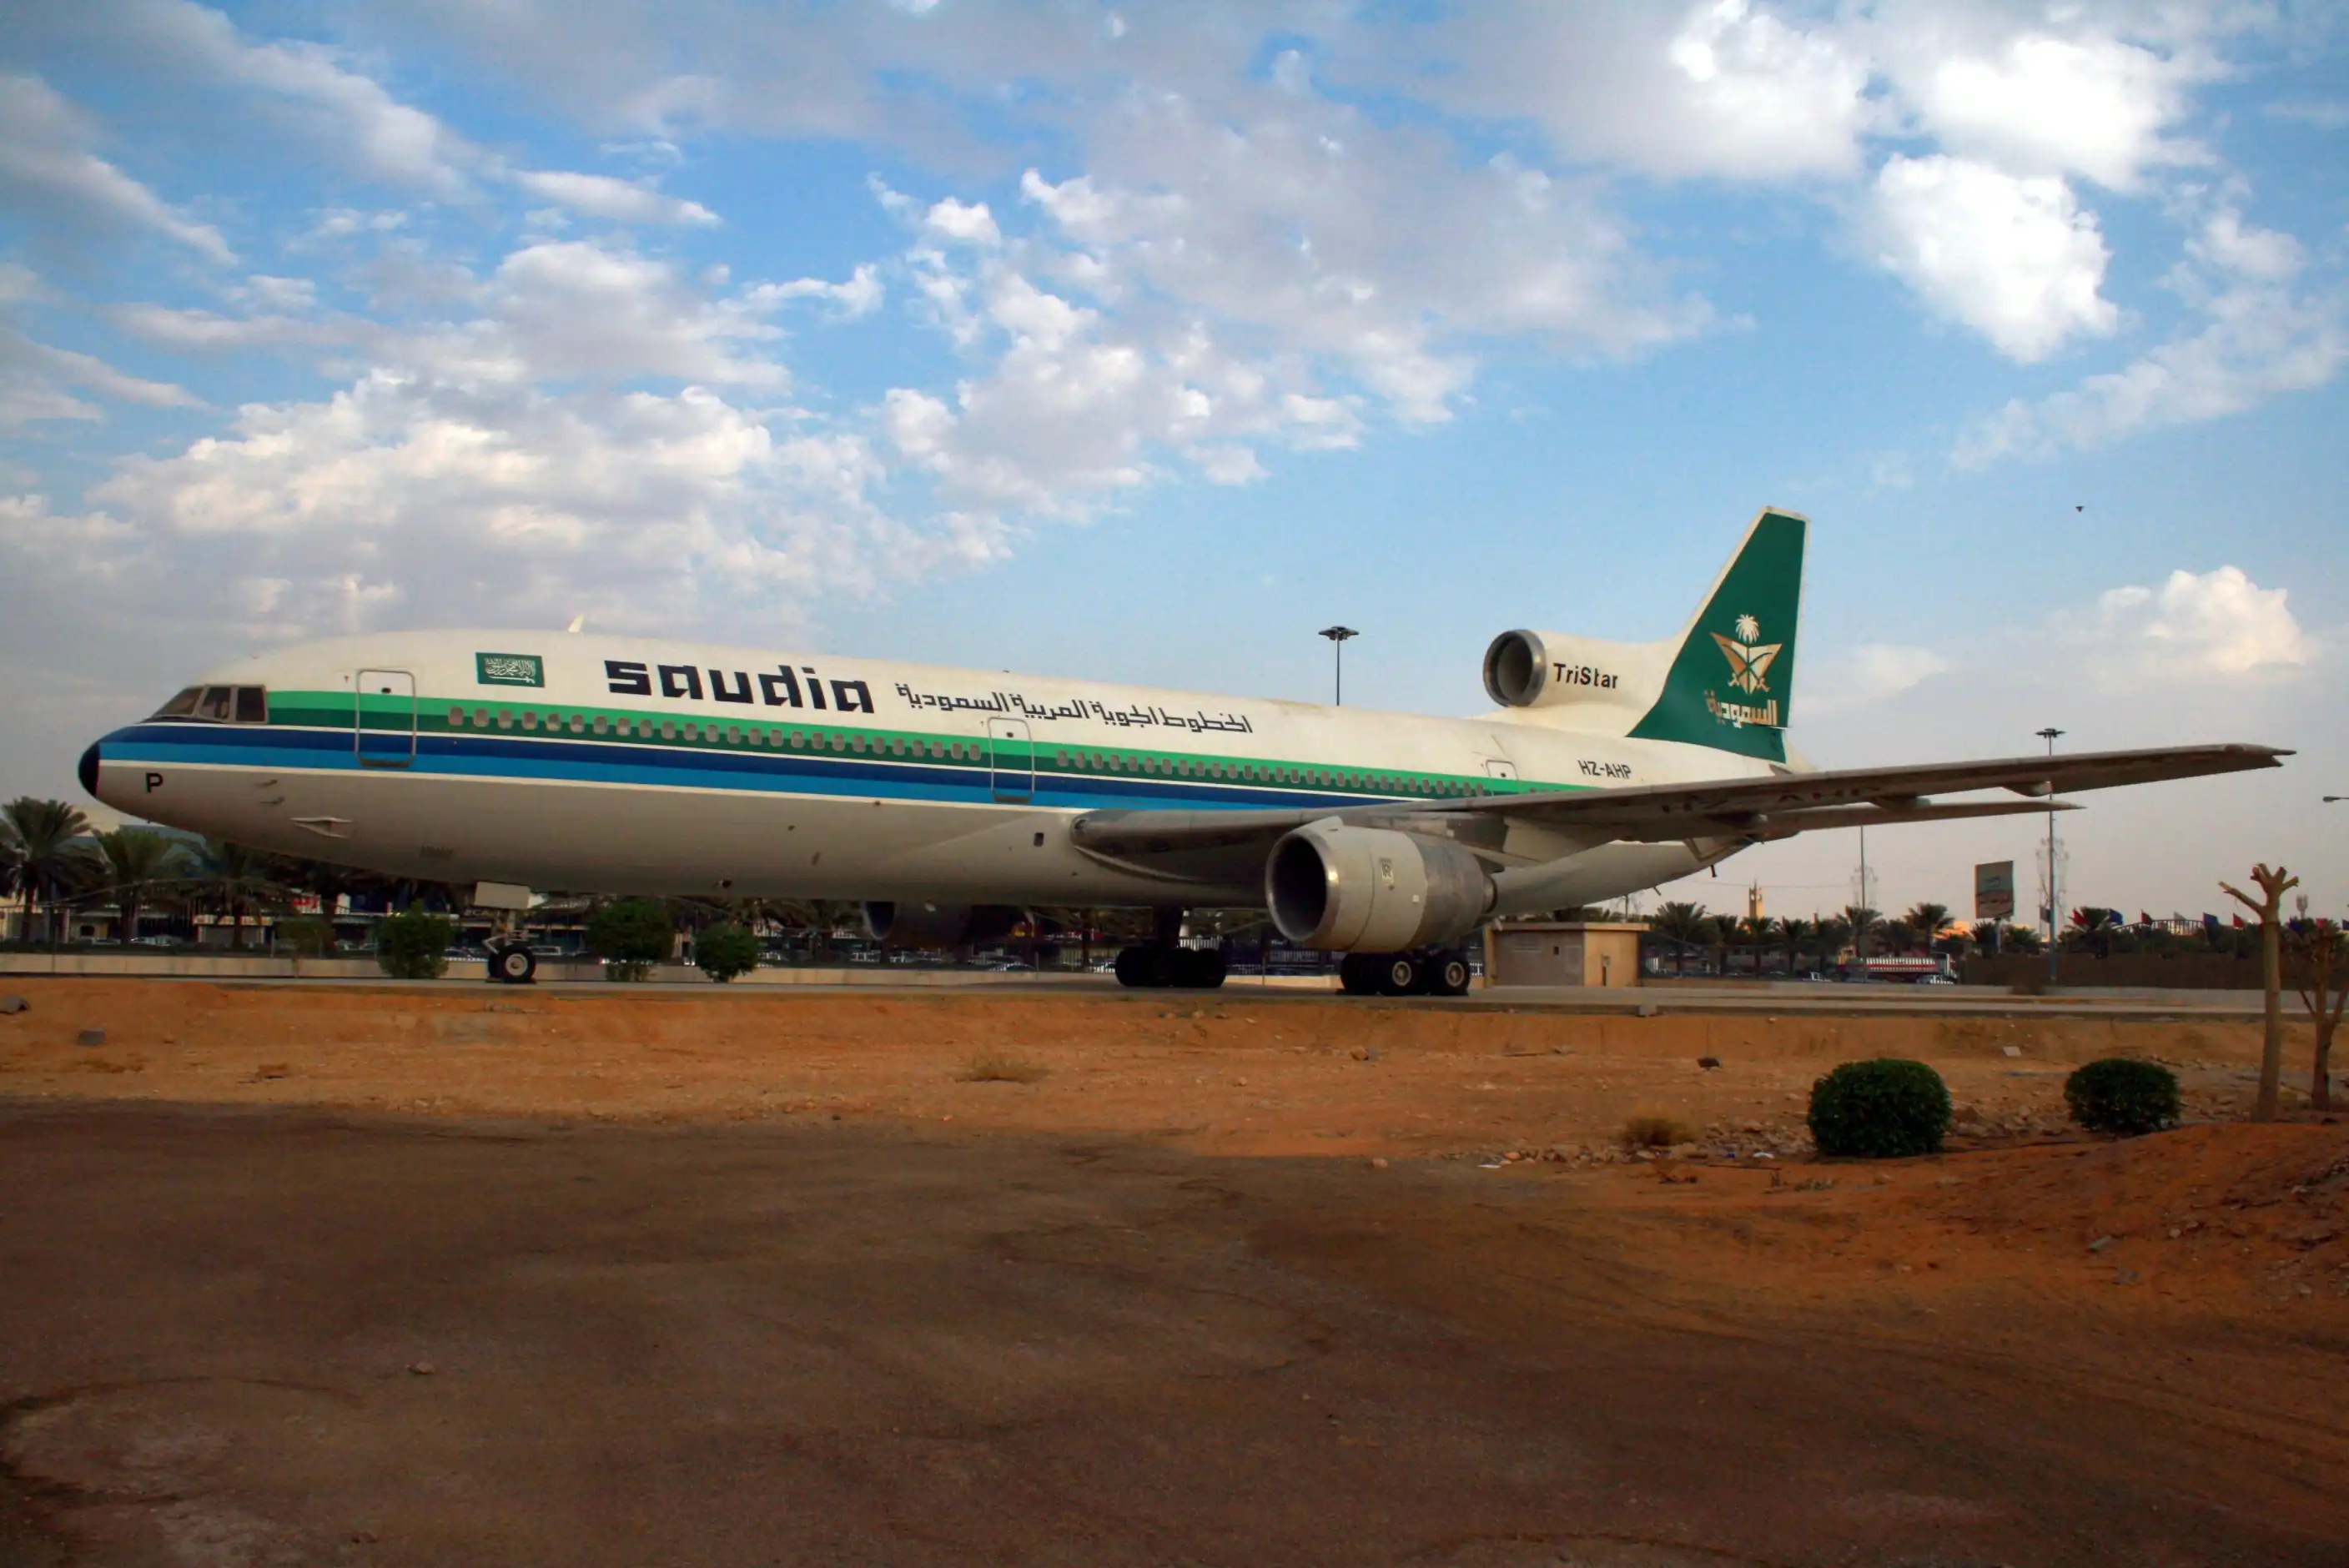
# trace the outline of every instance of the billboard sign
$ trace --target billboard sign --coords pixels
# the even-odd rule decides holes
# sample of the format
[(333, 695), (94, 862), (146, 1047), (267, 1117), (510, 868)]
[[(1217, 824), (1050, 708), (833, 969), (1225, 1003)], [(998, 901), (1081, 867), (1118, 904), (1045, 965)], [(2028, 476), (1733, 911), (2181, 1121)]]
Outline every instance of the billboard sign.
[(2013, 918), (2015, 907), (2014, 886), (2014, 863), (2011, 861), (1976, 864), (1974, 871), (1974, 918), (1978, 920), (2004, 920)]

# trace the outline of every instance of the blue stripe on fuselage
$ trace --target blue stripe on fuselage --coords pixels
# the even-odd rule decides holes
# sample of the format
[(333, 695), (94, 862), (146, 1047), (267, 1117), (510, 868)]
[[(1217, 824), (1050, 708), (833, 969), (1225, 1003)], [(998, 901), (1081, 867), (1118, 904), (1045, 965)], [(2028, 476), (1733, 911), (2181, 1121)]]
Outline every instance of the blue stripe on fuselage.
[[(367, 767), (367, 774), (413, 774), (879, 798), (958, 803), (1028, 805), (1073, 810), (1179, 806), (1213, 809), (1359, 806), (1403, 797), (1344, 795), (1199, 780), (1038, 776), (1030, 799), (999, 799), (985, 766), (950, 767), (916, 761), (795, 752), (723, 752), (600, 740), (425, 734), (418, 736), (416, 759), (409, 768)], [(360, 771), (350, 730), (146, 723), (112, 733), (100, 743), (106, 766), (182, 764), (318, 771)]]

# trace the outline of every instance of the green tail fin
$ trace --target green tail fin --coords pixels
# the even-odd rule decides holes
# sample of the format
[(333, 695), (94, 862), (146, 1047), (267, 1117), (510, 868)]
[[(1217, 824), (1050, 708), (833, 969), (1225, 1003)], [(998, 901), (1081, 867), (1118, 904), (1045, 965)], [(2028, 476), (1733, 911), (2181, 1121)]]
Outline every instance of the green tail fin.
[(1785, 761), (1784, 729), (1791, 721), (1806, 519), (1767, 508), (1757, 516), (1740, 548), (1687, 630), (1657, 702), (1629, 733), (1634, 737), (1682, 742), (1775, 761)]

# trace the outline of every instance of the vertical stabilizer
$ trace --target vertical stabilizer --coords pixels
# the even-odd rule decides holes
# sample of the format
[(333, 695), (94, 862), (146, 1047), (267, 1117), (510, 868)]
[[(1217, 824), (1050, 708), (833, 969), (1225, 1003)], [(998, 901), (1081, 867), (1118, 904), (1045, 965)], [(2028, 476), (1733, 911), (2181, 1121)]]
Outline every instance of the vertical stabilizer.
[(1774, 761), (1785, 761), (1784, 728), (1791, 722), (1806, 520), (1798, 514), (1764, 508), (1689, 626), (1655, 703), (1629, 732), (1634, 737), (1693, 744)]

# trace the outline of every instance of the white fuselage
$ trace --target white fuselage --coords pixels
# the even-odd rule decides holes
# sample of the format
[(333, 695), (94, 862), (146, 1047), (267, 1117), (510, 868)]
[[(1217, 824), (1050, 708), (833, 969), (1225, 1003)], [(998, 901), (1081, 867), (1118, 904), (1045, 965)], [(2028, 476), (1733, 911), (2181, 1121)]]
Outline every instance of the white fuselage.
[[(1068, 820), (1089, 811), (1343, 807), (1766, 775), (1768, 764), (1704, 748), (1487, 717), (1456, 719), (636, 638), (506, 632), (417, 632), (343, 639), (262, 655), (206, 674), (204, 688), (264, 688), (266, 704), (150, 718), (105, 737), (84, 764), (94, 794), (127, 813), (274, 851), (430, 881), (579, 892), (1102, 905), (1256, 905), (1264, 900), (1259, 877), (1202, 882), (1103, 861), (1071, 842)], [(1512, 865), (1557, 867), (1542, 883), (1543, 906), (1595, 902), (1682, 875), (1732, 851), (1731, 841), (1612, 845), (1530, 828), (1513, 830), (1503, 851)]]

